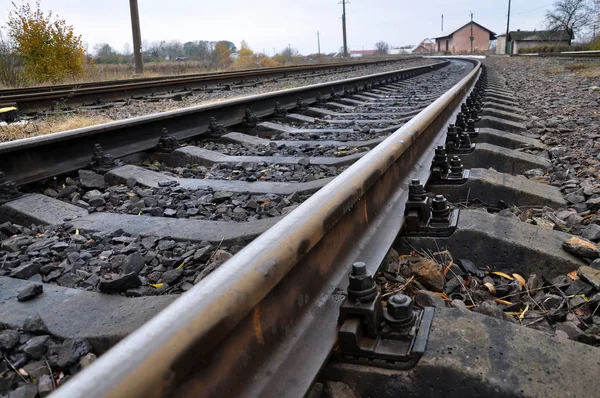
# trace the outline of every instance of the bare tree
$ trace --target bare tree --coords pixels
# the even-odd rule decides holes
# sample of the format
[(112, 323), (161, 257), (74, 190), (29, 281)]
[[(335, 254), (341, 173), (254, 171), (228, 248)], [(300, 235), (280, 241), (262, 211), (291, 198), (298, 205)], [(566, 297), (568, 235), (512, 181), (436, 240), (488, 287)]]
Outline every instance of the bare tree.
[(380, 41), (375, 44), (375, 45), (377, 52), (378, 55), (387, 55), (390, 47), (389, 44), (383, 41)]
[(552, 30), (563, 30), (567, 31), (570, 37), (570, 41), (574, 39), (575, 34), (588, 27), (594, 22), (594, 2), (591, 0), (557, 0), (554, 4), (554, 9), (546, 12), (546, 17), (547, 27)]

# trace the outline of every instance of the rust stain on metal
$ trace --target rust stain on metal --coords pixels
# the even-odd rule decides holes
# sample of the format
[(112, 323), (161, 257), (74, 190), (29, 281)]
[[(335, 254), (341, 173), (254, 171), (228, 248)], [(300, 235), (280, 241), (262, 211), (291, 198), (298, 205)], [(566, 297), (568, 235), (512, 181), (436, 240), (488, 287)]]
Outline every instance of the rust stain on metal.
[(365, 200), (363, 200), (364, 206), (364, 215), (365, 223), (368, 224), (369, 224), (368, 209), (367, 201)]
[(260, 345), (264, 345), (265, 343), (264, 338), (262, 332), (262, 328), (260, 320), (260, 310), (259, 306), (254, 307), (253, 316), (253, 321), (255, 337)]

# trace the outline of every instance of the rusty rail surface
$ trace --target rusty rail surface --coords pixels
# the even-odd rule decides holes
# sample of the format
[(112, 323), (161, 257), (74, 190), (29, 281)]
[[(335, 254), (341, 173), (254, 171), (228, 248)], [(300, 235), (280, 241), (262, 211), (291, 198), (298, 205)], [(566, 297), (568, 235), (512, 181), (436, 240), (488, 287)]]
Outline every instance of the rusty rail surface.
[(481, 66), (477, 60), (462, 60), (474, 64), (473, 71), (450, 90), (322, 189), (145, 325), (129, 336), (58, 390), (53, 397), (73, 397), (248, 396), (302, 396), (308, 390), (336, 342), (338, 309), (343, 299), (343, 290), (352, 261), (364, 261), (372, 272), (376, 271), (402, 224), (410, 179), (414, 178), (427, 179), (436, 144), (443, 142), (446, 127), (475, 82)]
[(389, 63), (415, 59), (421, 57), (407, 57), (403, 58), (387, 58), (379, 60), (360, 61), (337, 63), (326, 63), (268, 68), (249, 69), (245, 70), (150, 78), (128, 79), (124, 80), (25, 88), (9, 89), (0, 89), (0, 104), (15, 104), (21, 111), (32, 112), (69, 104), (90, 104), (97, 103), (100, 99), (106, 102), (154, 94), (166, 93), (174, 90), (185, 91), (201, 89), (210, 86), (223, 85), (263, 79), (289, 77), (296, 74), (343, 69)]

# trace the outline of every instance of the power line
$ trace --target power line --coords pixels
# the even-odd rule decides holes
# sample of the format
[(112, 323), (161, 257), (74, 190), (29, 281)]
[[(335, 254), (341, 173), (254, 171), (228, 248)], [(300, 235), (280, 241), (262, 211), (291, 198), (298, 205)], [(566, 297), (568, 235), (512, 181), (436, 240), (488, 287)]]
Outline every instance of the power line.
[(553, 5), (555, 3), (551, 3), (549, 4), (532, 9), (531, 10), (518, 13), (512, 13), (513, 16), (518, 15), (526, 14), (531, 12), (536, 11), (540, 9), (548, 7)]

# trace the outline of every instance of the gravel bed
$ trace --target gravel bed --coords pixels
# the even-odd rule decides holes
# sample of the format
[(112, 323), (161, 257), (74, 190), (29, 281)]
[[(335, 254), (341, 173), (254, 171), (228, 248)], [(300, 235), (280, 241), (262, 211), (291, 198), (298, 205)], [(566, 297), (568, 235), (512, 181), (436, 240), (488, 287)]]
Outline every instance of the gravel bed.
[(244, 242), (231, 247), (214, 246), (207, 242), (196, 243), (178, 242), (168, 239), (132, 237), (120, 230), (115, 231), (89, 232), (78, 230), (68, 222), (58, 226), (36, 226), (26, 227), (8, 223), (0, 224), (0, 258), (3, 264), (0, 270), (0, 276), (6, 276), (90, 291), (124, 295), (133, 297), (166, 294), (176, 294), (188, 290), (241, 249)]
[(548, 147), (547, 153), (553, 166), (546, 175), (543, 170), (531, 170), (525, 174), (530, 179), (560, 187), (570, 206), (558, 210), (542, 209), (526, 217), (516, 212), (512, 212), (527, 222), (572, 233), (597, 243), (600, 239), (600, 123), (597, 113), (600, 108), (600, 63), (587, 61), (545, 58), (489, 58), (484, 62), (506, 78), (508, 90), (514, 91), (522, 109), (529, 118), (525, 124), (528, 130), (523, 134), (537, 138)]
[[(61, 385), (68, 381), (75, 373), (87, 367), (97, 359), (89, 340), (81, 339), (65, 340), (57, 336), (51, 335), (40, 316), (36, 314), (30, 316), (17, 328), (10, 328), (0, 323), (0, 397), (45, 397)], [(27, 291), (23, 291), (18, 300), (27, 299), (27, 295), (35, 295), (31, 288)]]
[[(284, 215), (288, 213), (300, 204), (305, 198), (299, 195), (290, 195), (286, 196), (271, 194), (261, 195), (245, 193), (236, 193), (206, 189), (192, 190), (173, 185), (162, 187), (145, 189), (137, 186), (131, 187), (121, 184), (107, 187), (103, 184), (98, 184), (94, 187), (82, 187), (80, 178), (67, 178), (64, 183), (55, 188), (49, 187), (44, 190), (44, 194), (83, 208), (90, 212), (104, 212), (177, 218), (217, 221), (251, 221)], [(83, 171), (88, 174), (93, 173), (89, 171)]]
[(332, 73), (325, 76), (311, 77), (306, 77), (289, 81), (285, 80), (277, 82), (267, 82), (256, 87), (247, 87), (236, 89), (230, 91), (196, 92), (189, 96), (183, 97), (181, 101), (176, 101), (169, 99), (162, 100), (155, 102), (149, 102), (141, 100), (130, 100), (127, 105), (107, 109), (91, 110), (79, 110), (80, 114), (99, 115), (114, 120), (119, 120), (161, 112), (239, 97), (264, 93), (285, 89), (355, 77), (386, 72), (413, 67), (432, 64), (439, 61), (428, 59), (414, 59), (388, 65), (374, 66), (357, 70), (337, 73)]
[(210, 167), (195, 165), (187, 165), (183, 167), (172, 168), (158, 162), (145, 166), (150, 170), (169, 173), (180, 177), (189, 178), (246, 181), (250, 182), (259, 181), (286, 182), (306, 182), (336, 176), (348, 168), (347, 166), (341, 167), (337, 167), (318, 165), (309, 165), (309, 158), (302, 158), (301, 164), (291, 165), (278, 165), (265, 162), (251, 163), (241, 163), (233, 165), (227, 164), (216, 164)]
[(233, 143), (227, 144), (216, 142), (198, 142), (197, 145), (205, 149), (221, 153), (232, 156), (270, 156), (293, 157), (342, 157), (362, 152), (367, 152), (370, 148), (363, 147), (359, 148), (346, 146), (320, 145), (316, 146), (307, 144), (300, 146), (289, 146), (272, 142), (267, 145), (248, 145)]

